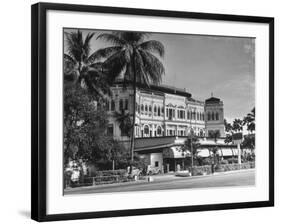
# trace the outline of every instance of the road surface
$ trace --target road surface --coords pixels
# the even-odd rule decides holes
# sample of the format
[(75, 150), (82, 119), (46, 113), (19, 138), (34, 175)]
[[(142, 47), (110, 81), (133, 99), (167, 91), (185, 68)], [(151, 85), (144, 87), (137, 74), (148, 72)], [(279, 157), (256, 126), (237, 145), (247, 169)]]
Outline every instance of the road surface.
[(216, 187), (239, 186), (249, 186), (255, 184), (255, 169), (249, 170), (244, 170), (236, 172), (220, 173), (216, 175), (201, 176), (189, 177), (176, 177), (173, 175), (163, 178), (155, 176), (154, 179), (156, 180), (153, 182), (139, 182), (124, 184), (109, 186), (110, 185), (75, 188), (68, 190), (65, 193), (66, 195), (73, 194), (104, 193), (117, 192), (140, 191), (155, 190), (180, 189), (203, 188)]

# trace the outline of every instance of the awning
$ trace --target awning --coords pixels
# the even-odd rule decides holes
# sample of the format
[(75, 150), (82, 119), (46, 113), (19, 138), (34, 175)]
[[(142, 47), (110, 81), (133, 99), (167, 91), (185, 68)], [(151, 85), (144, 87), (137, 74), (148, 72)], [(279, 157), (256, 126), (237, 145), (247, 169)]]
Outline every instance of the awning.
[(163, 151), (163, 158), (184, 158), (188, 156), (190, 156), (190, 152), (189, 151), (185, 152), (182, 152), (181, 150), (181, 146), (171, 146), (173, 147), (165, 148)]
[(209, 150), (206, 148), (202, 149), (198, 149), (198, 154), (196, 154), (200, 157), (209, 157), (211, 155)]

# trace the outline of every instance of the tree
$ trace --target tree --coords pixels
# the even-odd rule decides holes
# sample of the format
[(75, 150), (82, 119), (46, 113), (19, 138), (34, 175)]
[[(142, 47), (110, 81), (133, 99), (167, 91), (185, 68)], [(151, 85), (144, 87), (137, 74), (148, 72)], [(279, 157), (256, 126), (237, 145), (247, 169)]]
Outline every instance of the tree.
[(224, 119), (224, 123), (225, 131), (228, 133), (232, 131), (232, 125), (229, 123), (228, 123), (226, 119)]
[(226, 121), (228, 120), (224, 119), (224, 123), (226, 134), (225, 143), (229, 143), (232, 142), (232, 136), (233, 128), (231, 124)]
[(255, 106), (251, 111), (251, 112), (246, 115), (243, 120), (243, 125), (246, 125), (247, 127), (247, 129), (251, 134), (254, 130), (255, 132)]
[(120, 113), (116, 111), (115, 114), (116, 121), (119, 123), (119, 127), (122, 133), (123, 133), (127, 136), (130, 137), (131, 133), (132, 126), (132, 122), (130, 116), (130, 114), (125, 112), (124, 108), (123, 110), (122, 108), (121, 113)]
[(200, 147), (199, 139), (195, 136), (194, 137), (192, 133), (187, 140), (185, 140), (184, 144), (181, 148), (182, 153), (190, 152), (191, 158), (191, 171), (193, 175), (194, 159), (197, 159), (199, 151), (198, 150)]
[(232, 130), (235, 132), (238, 132), (243, 130), (243, 121), (240, 119), (236, 119), (238, 118), (234, 119), (232, 126)]
[(131, 132), (131, 159), (133, 162), (134, 156), (133, 157), (134, 148), (135, 123), (136, 87), (137, 84), (144, 84), (149, 87), (151, 83), (157, 85), (162, 81), (162, 76), (165, 70), (163, 65), (159, 59), (154, 55), (156, 54), (163, 58), (164, 54), (164, 47), (161, 42), (154, 40), (143, 41), (149, 36), (147, 33), (131, 32), (114, 32), (110, 33), (103, 33), (96, 38), (98, 39), (104, 40), (114, 45), (100, 50), (104, 53), (103, 55), (106, 59), (103, 64), (103, 67), (107, 73), (112, 73), (119, 76), (121, 73), (125, 76), (123, 79), (124, 83), (132, 83), (134, 92), (133, 105), (133, 124)]
[(91, 53), (90, 42), (93, 37), (95, 33), (88, 33), (84, 39), (82, 32), (79, 30), (76, 32), (65, 33), (66, 53), (64, 53), (64, 71), (65, 79), (83, 87), (87, 88), (89, 92), (93, 93), (96, 98), (104, 98), (104, 95), (110, 94), (110, 84), (114, 81), (115, 77), (107, 75), (102, 72), (102, 65), (99, 60), (103, 57), (103, 52), (100, 51)]
[[(217, 139), (220, 137), (220, 133), (219, 130), (215, 130), (213, 131), (209, 131), (209, 137), (213, 138), (215, 143), (215, 144), (217, 143)], [(216, 158), (215, 160), (218, 150), (218, 149), (217, 145), (214, 146), (216, 147), (211, 148), (211, 152), (213, 153), (214, 165), (216, 165)]]
[(93, 96), (85, 89), (77, 85), (65, 85), (64, 88), (64, 164), (67, 164), (69, 158), (73, 160), (82, 160), (90, 163), (94, 163), (103, 168), (110, 168), (110, 164), (114, 161), (118, 164), (118, 162), (123, 160), (123, 158), (128, 158), (129, 153), (126, 150), (123, 145), (114, 140), (113, 137), (107, 134), (108, 118), (103, 104), (97, 105), (93, 100)]

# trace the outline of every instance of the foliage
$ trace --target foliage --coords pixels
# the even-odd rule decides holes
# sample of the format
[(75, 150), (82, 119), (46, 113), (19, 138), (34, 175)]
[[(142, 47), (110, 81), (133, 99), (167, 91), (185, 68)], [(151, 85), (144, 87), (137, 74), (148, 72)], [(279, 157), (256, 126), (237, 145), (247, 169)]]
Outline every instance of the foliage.
[(248, 134), (250, 135), (245, 135), (244, 138), (243, 143), (242, 141), (241, 148), (244, 149), (254, 149), (255, 147), (255, 135), (253, 134)]
[(214, 138), (215, 142), (217, 142), (217, 140), (220, 136), (220, 134), (219, 130), (212, 130), (208, 132), (208, 134), (210, 138)]
[(251, 134), (254, 130), (255, 132), (255, 106), (251, 111), (251, 112), (247, 114), (248, 115), (244, 117), (243, 121), (243, 125), (246, 125), (247, 126), (247, 130), (251, 132)]
[(193, 156), (195, 158), (197, 157), (199, 152), (198, 150), (200, 147), (200, 145), (198, 137), (194, 136), (190, 137), (188, 137), (186, 141), (185, 139), (184, 145), (181, 147), (181, 151), (184, 152), (190, 152)]
[(102, 161), (122, 160), (125, 154), (127, 153), (123, 146), (113, 139), (112, 136), (108, 136), (106, 132), (108, 122), (106, 113), (102, 104), (98, 104), (89, 93), (88, 91), (81, 87), (76, 85), (65, 86), (64, 93), (64, 155), (65, 163), (67, 163), (69, 158), (76, 160), (81, 159), (90, 163), (96, 162), (97, 164)]
[(132, 32), (114, 32), (110, 33), (103, 33), (96, 38), (103, 40), (112, 44), (113, 46), (98, 50), (103, 53), (103, 55), (106, 59), (103, 64), (104, 67), (107, 72), (117, 74), (115, 75), (120, 75), (121, 72), (124, 73), (124, 81), (129, 82), (136, 81), (136, 83), (142, 83), (148, 86), (152, 83), (155, 84), (159, 84), (162, 79), (162, 74), (164, 74), (164, 67), (160, 60), (154, 54), (161, 56), (159, 57), (164, 57), (164, 47), (162, 43), (156, 40), (152, 40), (144, 41), (150, 35), (146, 33)]
[[(105, 60), (103, 63), (103, 71), (107, 74), (113, 74), (114, 77), (123, 74), (123, 82), (125, 87), (129, 83), (133, 83), (134, 95), (134, 100), (133, 105), (135, 105), (136, 87), (136, 83), (144, 84), (148, 86), (151, 84), (159, 84), (162, 80), (162, 75), (164, 74), (165, 70), (163, 65), (156, 55), (163, 57), (164, 55), (164, 46), (160, 41), (153, 40), (144, 41), (149, 36), (147, 33), (131, 32), (113, 32), (111, 33), (105, 33), (101, 34), (96, 38), (103, 40), (112, 44), (113, 46), (101, 49), (97, 51), (97, 55), (102, 56)], [(134, 141), (134, 128), (131, 128), (131, 158), (133, 161)], [(134, 106), (132, 126), (135, 126), (135, 106)]]
[(228, 133), (232, 131), (232, 129), (233, 129), (231, 124), (226, 121), (228, 120), (224, 119), (225, 132), (226, 131)]
[(236, 119), (238, 118), (234, 119), (232, 126), (232, 130), (235, 132), (238, 132), (243, 130), (243, 121), (240, 119)]
[(119, 123), (119, 127), (122, 133), (123, 133), (127, 136), (130, 137), (131, 135), (132, 123), (129, 111), (127, 114), (123, 108), (120, 113), (116, 111), (115, 114), (116, 121)]
[(227, 160), (229, 164), (238, 163), (238, 158), (228, 158)]
[(74, 84), (76, 84), (86, 88), (90, 92), (99, 98), (103, 98), (107, 95), (110, 95), (110, 84), (116, 79), (112, 75), (106, 74), (102, 72), (102, 65), (100, 61), (101, 57), (100, 53), (98, 52), (91, 53), (91, 49), (90, 42), (94, 35), (94, 33), (88, 33), (86, 37), (83, 38), (83, 33), (79, 30), (76, 32), (65, 33), (66, 51), (64, 55), (64, 72), (65, 80), (70, 81)]

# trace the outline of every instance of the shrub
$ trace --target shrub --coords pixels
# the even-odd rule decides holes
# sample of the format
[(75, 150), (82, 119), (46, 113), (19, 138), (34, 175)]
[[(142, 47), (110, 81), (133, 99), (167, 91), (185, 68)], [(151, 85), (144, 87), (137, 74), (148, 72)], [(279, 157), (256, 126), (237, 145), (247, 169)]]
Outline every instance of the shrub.
[(101, 176), (109, 176), (118, 175), (122, 176), (126, 175), (127, 171), (125, 169), (121, 169), (119, 170), (112, 170), (96, 171), (92, 172), (92, 176), (94, 177)]
[[(239, 164), (238, 163), (228, 164), (219, 164), (215, 166), (215, 171), (218, 172), (223, 172), (236, 170), (243, 169), (248, 169), (256, 167), (254, 162), (249, 162), (247, 163), (242, 163), (239, 167)], [(209, 174), (211, 173), (211, 166), (205, 165), (207, 166), (194, 166), (193, 169), (193, 176), (203, 175), (204, 173)]]
[(221, 160), (220, 163), (223, 164), (229, 164), (228, 160)]
[(203, 166), (194, 166), (193, 169), (193, 176), (201, 175), (205, 174), (203, 173), (210, 174), (211, 172), (211, 166), (207, 165)]
[(207, 157), (206, 159), (205, 157), (202, 161), (202, 165), (211, 165), (212, 163), (212, 159)]
[(229, 164), (238, 163), (238, 158), (231, 158), (227, 159), (227, 160)]

